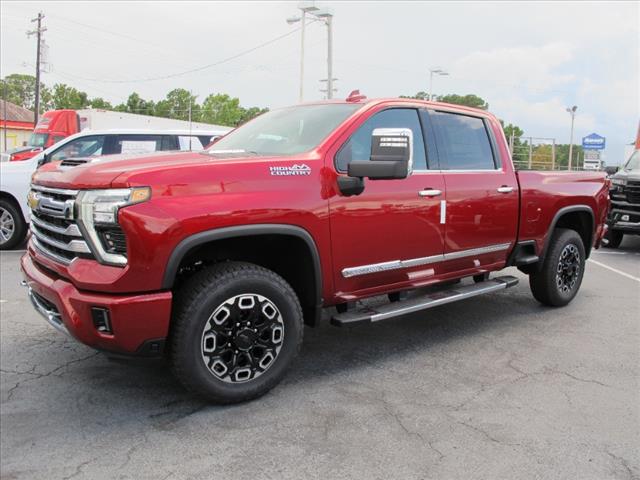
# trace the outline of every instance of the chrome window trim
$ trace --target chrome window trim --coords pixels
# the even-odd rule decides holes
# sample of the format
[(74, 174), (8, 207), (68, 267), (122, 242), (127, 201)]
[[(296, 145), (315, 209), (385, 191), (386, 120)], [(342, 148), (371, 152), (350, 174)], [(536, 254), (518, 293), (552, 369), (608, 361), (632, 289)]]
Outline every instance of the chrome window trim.
[(397, 260), (353, 267), (344, 268), (341, 272), (344, 278), (349, 278), (368, 274), (414, 267), (436, 263), (438, 262), (451, 260), (507, 250), (511, 245), (511, 243), (503, 243), (477, 248), (424, 257), (402, 260)]

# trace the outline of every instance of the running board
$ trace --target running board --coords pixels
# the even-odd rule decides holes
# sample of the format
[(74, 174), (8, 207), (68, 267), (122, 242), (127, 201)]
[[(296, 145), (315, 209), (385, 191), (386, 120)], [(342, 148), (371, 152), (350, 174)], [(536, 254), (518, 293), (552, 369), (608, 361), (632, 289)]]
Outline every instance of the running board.
[(518, 278), (511, 276), (502, 276), (472, 285), (458, 286), (448, 289), (402, 301), (394, 302), (376, 307), (365, 307), (359, 310), (348, 311), (334, 315), (331, 319), (331, 324), (335, 326), (352, 326), (385, 320), (442, 305), (512, 287), (518, 284)]

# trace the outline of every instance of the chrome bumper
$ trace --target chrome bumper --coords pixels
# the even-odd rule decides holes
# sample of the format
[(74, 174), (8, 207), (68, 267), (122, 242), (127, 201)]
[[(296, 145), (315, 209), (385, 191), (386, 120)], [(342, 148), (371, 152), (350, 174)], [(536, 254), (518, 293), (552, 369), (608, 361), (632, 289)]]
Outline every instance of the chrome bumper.
[(70, 336), (69, 332), (62, 321), (61, 315), (57, 310), (46, 305), (33, 290), (29, 286), (28, 291), (28, 295), (31, 302), (36, 311), (42, 315), (52, 327), (64, 334)]

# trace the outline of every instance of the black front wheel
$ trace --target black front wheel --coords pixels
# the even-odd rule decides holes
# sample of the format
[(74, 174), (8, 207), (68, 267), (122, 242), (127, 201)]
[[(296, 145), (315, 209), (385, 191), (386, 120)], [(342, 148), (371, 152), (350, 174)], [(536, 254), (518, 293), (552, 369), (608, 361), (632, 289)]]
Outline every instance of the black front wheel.
[(554, 231), (543, 263), (540, 269), (530, 274), (529, 279), (530, 286), (533, 296), (542, 304), (552, 306), (563, 306), (569, 303), (575, 296), (580, 288), (584, 273), (586, 257), (584, 245), (579, 234), (573, 230), (559, 228)]
[(176, 295), (176, 305), (171, 334), (171, 358), (175, 375), (187, 388), (216, 403), (236, 403), (260, 396), (275, 386), (282, 378), (301, 346), (303, 330), (303, 318), (300, 304), (294, 291), (284, 279), (271, 271), (256, 265), (237, 262), (226, 262), (203, 270), (188, 280)]
[(606, 237), (608, 241), (607, 248), (611, 248), (615, 249), (619, 247), (623, 239), (624, 235), (621, 231), (608, 230)]

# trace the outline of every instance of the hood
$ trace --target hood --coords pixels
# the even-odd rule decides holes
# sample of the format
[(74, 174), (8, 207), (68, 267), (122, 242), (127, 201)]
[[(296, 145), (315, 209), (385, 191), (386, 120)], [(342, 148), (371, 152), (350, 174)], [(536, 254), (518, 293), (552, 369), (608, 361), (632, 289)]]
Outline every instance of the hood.
[[(267, 164), (284, 160), (280, 158), (247, 156), (225, 158), (200, 152), (157, 152), (145, 156), (118, 155), (107, 156), (74, 166), (62, 164), (65, 162), (53, 162), (38, 169), (33, 178), (34, 183), (55, 188), (80, 189), (103, 188), (120, 188), (139, 185), (162, 185), (192, 183), (198, 180), (210, 181), (214, 178), (236, 176), (239, 172), (238, 165)], [(293, 158), (286, 162), (296, 162)]]
[(612, 179), (619, 179), (623, 180), (640, 182), (640, 170), (620, 170), (610, 177)]

